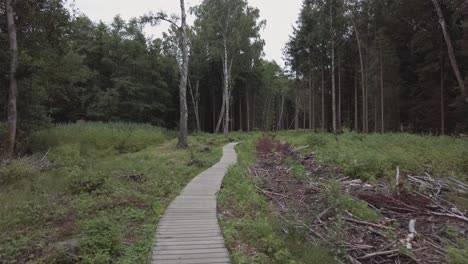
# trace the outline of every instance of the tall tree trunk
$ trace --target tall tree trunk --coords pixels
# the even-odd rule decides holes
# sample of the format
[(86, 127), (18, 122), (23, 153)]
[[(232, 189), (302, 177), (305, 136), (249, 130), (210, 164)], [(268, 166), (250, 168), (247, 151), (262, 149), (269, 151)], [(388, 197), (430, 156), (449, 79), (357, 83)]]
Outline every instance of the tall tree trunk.
[(342, 132), (342, 111), (341, 92), (341, 54), (339, 54), (338, 65), (338, 128), (339, 132)]
[(224, 134), (226, 134), (229, 132), (230, 116), (230, 93), (229, 89), (230, 85), (230, 73), (228, 63), (228, 57), (229, 59), (227, 48), (227, 43), (225, 38), (224, 41), (224, 59), (223, 63), (224, 77), (224, 93), (225, 105), (226, 105), (225, 109), (224, 130)]
[(351, 15), (351, 20), (354, 28), (357, 42), (358, 46), (360, 63), (361, 72), (361, 76), (362, 96), (362, 102), (363, 106), (362, 117), (362, 125), (363, 131), (364, 133), (366, 128), (365, 119), (366, 114), (365, 109), (365, 105), (366, 101), (365, 94), (365, 79), (364, 66), (362, 52), (361, 41), (359, 36), (359, 32), (352, 16)]
[(298, 130), (299, 128), (299, 108), (298, 97), (298, 93), (296, 89), (295, 96), (295, 113), (294, 122), (295, 130)]
[(180, 0), (181, 14), (181, 27), (182, 45), (181, 49), (183, 58), (182, 59), (181, 76), (179, 89), (180, 111), (179, 137), (177, 146), (180, 148), (188, 148), (188, 113), (186, 96), (187, 92), (188, 66), (189, 61), (188, 48), (188, 44), (187, 29), (186, 18), (185, 5), (184, 0)]
[(197, 132), (200, 133), (201, 131), (200, 121), (199, 114), (199, 97), (200, 99), (199, 92), (199, 81), (198, 79), (196, 85), (195, 90), (195, 94), (194, 96), (193, 90), (190, 79), (189, 78), (188, 84), (189, 82), (189, 88), (190, 92), (196, 120)]
[(332, 93), (332, 122), (333, 132), (336, 133), (337, 131), (337, 122), (336, 99), (335, 68), (335, 60), (334, 39), (333, 18), (332, 5), (331, 3), (330, 6), (330, 20), (331, 46), (331, 63)]
[(281, 95), (281, 105), (279, 119), (277, 127), (277, 131), (278, 130), (282, 129), (283, 115), (284, 111), (284, 107), (285, 99), (284, 95)]
[(324, 87), (325, 89), (324, 80), (324, 68), (322, 64), (321, 80), (322, 79), (321, 97), (321, 113), (322, 117), (321, 124), (321, 129), (323, 133), (325, 130), (325, 108), (324, 103), (325, 105), (324, 92)]
[(213, 89), (211, 90), (212, 98), (212, 119), (213, 133), (217, 133), (216, 126), (216, 107), (215, 90)]
[(453, 47), (451, 39), (447, 29), (446, 23), (440, 6), (437, 0), (432, 0), (436, 10), (442, 30), (447, 47), (448, 51), (449, 58), (455, 75), (459, 85), (462, 95), (465, 96), (465, 100), (468, 104), (468, 97), (465, 90), (464, 81), (461, 76), (457, 61), (455, 56)]
[(242, 131), (243, 128), (242, 123), (243, 119), (242, 121), (242, 98), (239, 94), (239, 131)]
[(13, 4), (14, 0), (6, 0), (6, 12), (8, 29), (9, 43), (9, 47), (11, 55), (9, 81), (8, 104), (8, 119), (7, 152), (7, 157), (11, 159), (14, 155), (14, 151), (16, 139), (17, 121), (18, 116), (17, 111), (17, 97), (18, 89), (17, 85), (16, 74), (18, 62), (17, 39), (16, 31), (16, 27), (14, 19), (14, 11)]
[(444, 79), (445, 79), (444, 72), (445, 61), (444, 60), (443, 54), (441, 52), (440, 61), (441, 66), (440, 83), (440, 99), (441, 117), (441, 135), (445, 135), (445, 95), (444, 88), (445, 84)]
[(303, 129), (306, 129), (306, 125), (307, 113), (306, 108), (307, 110), (307, 98), (305, 93), (304, 92), (303, 101)]
[(358, 126), (359, 128), (358, 119), (358, 110), (359, 112), (358, 105), (358, 72), (356, 72), (354, 80), (355, 81), (354, 98), (354, 128), (355, 132), (358, 132)]
[(384, 110), (384, 86), (383, 67), (383, 50), (381, 46), (380, 51), (380, 75), (381, 93), (381, 133), (385, 133), (384, 122), (384, 115), (385, 117)]
[(250, 132), (250, 105), (249, 94), (249, 90), (247, 86), (246, 101), (246, 115), (247, 121), (246, 119), (247, 125), (247, 132)]
[(309, 129), (312, 129), (313, 127), (313, 119), (312, 114), (313, 116), (312, 101), (313, 93), (312, 89), (311, 76), (311, 57), (310, 52), (309, 50), (308, 61), (308, 81), (309, 99)]

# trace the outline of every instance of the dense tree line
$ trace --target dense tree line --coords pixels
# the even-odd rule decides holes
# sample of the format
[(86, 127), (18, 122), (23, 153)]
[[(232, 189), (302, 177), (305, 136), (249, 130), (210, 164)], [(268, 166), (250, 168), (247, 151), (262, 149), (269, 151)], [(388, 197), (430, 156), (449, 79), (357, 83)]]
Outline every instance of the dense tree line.
[(307, 116), (310, 120), (301, 124), (296, 122), (296, 127), (315, 128), (337, 131), (343, 127), (363, 132), (405, 131), (414, 132), (429, 132), (442, 134), (466, 131), (468, 124), (468, 105), (466, 89), (468, 79), (468, 3), (462, 0), (441, 1), (433, 0), (415, 1), (389, 0), (304, 0), (297, 27), (288, 44), (286, 52), (290, 66), (298, 81), (296, 91), (299, 96), (308, 99), (296, 102), (296, 119)]
[[(65, 0), (0, 0), (0, 14), (6, 18), (0, 20), (0, 120), (0, 135), (3, 143), (7, 142), (7, 129), (11, 91), (12, 75), (17, 83), (17, 150), (22, 150), (22, 144), (31, 132), (55, 122), (103, 121), (143, 122), (178, 130), (185, 114), (180, 111), (182, 94), (186, 96), (189, 131), (223, 132), (242, 130), (318, 129), (338, 132), (346, 128), (362, 132), (406, 131), (417, 132), (452, 133), (466, 130), (468, 122), (468, 104), (464, 102), (468, 72), (468, 25), (466, 1), (316, 0), (305, 0), (294, 32), (285, 50), (288, 69), (283, 69), (275, 63), (263, 59), (264, 42), (260, 35), (266, 21), (260, 20), (260, 12), (245, 0), (207, 0), (187, 10), (196, 18), (193, 26), (184, 26), (179, 17), (151, 13), (126, 21), (117, 15), (112, 23), (94, 22), (85, 16), (65, 7)], [(162, 38), (152, 39), (145, 36), (143, 29), (149, 23), (156, 27), (165, 20), (173, 26)], [(13, 52), (11, 37), (11, 21), (16, 27), (17, 52)], [(8, 19), (8, 6), (12, 7), (13, 19)], [(187, 72), (186, 79), (181, 73)]]

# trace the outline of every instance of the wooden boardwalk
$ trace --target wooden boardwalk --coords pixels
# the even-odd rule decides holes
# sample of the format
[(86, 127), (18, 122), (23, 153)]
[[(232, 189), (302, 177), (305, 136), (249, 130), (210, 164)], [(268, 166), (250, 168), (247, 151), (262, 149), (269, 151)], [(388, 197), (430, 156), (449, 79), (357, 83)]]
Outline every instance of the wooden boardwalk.
[(229, 254), (225, 246), (223, 238), (218, 224), (217, 215), (216, 193), (219, 191), (224, 177), (229, 167), (237, 162), (237, 157), (234, 148), (237, 143), (230, 143), (223, 148), (223, 156), (218, 163), (197, 176), (186, 186), (178, 197), (168, 207), (157, 228), (155, 245), (153, 249), (152, 260), (152, 264), (197, 264), (230, 263)]

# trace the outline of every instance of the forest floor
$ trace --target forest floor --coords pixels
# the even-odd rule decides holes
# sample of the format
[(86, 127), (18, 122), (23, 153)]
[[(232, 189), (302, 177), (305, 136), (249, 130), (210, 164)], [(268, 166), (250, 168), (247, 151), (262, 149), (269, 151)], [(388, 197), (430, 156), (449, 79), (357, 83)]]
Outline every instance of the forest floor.
[[(168, 204), (192, 178), (219, 160), (222, 146), (231, 141), (241, 142), (237, 148), (239, 162), (228, 171), (218, 198), (220, 224), (234, 263), (334, 263), (338, 262), (379, 263), (387, 258), (425, 263), (426, 258), (454, 263), (467, 263), (467, 224), (460, 218), (468, 209), (465, 185), (468, 181), (468, 141), (462, 138), (417, 136), (404, 134), (366, 135), (347, 133), (338, 136), (307, 131), (284, 132), (266, 135), (260, 132), (231, 134), (227, 136), (203, 134), (190, 137), (190, 148), (182, 151), (175, 148), (175, 133), (145, 125), (88, 123), (71, 125), (61, 125), (35, 134), (29, 144), (31, 154), (20, 159), (0, 164), (0, 263), (146, 263), (149, 259), (156, 226)], [(395, 185), (396, 166), (400, 168), (401, 184)], [(409, 222), (414, 223), (416, 233), (409, 232)], [(381, 253), (375, 256), (361, 258), (372, 253)]]
[[(219, 213), (226, 241), (235, 263), (468, 263), (467, 172), (463, 162), (466, 157), (444, 161), (451, 156), (462, 155), (467, 149), (468, 143), (463, 139), (427, 137), (407, 135), (370, 135), (344, 134), (339, 136), (298, 132), (285, 132), (245, 142), (238, 147), (240, 162), (226, 177), (224, 185), (219, 197)], [(398, 185), (396, 168), (399, 164)], [(295, 141), (296, 145), (286, 143)]]

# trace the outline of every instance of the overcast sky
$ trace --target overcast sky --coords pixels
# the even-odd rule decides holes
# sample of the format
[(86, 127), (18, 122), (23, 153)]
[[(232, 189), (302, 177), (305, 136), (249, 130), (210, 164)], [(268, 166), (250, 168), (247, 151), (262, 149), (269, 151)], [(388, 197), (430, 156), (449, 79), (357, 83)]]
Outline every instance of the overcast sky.
[[(248, 0), (251, 6), (259, 8), (261, 14), (261, 18), (267, 20), (267, 25), (262, 35), (266, 43), (265, 51), (266, 59), (272, 60), (276, 60), (280, 65), (284, 65), (282, 51), (292, 32), (292, 27), (297, 19), (302, 1), (303, 0)], [(75, 6), (80, 12), (85, 14), (94, 21), (99, 21), (110, 22), (115, 15), (119, 14), (125, 19), (140, 16), (150, 11), (156, 12), (159, 11), (164, 11), (169, 14), (180, 14), (179, 0), (79, 0), (75, 0)], [(167, 25), (162, 24), (154, 28), (149, 28), (146, 30), (148, 34), (154, 37), (160, 37), (162, 32), (167, 30)], [(202, 0), (186, 0), (186, 4), (189, 7), (199, 4)], [(190, 18), (189, 23), (193, 23), (193, 18)]]

